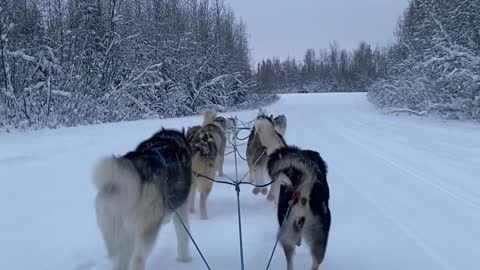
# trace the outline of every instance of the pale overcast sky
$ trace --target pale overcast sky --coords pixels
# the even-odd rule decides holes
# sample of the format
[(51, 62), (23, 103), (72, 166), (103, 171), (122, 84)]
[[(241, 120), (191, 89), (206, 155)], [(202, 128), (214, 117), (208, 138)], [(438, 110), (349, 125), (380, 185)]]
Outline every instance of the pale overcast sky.
[(409, 0), (225, 0), (234, 10), (237, 16), (242, 18), (246, 22), (248, 27), (250, 46), (252, 52), (253, 60), (257, 61), (267, 57), (277, 56), (283, 59), (289, 56), (297, 58), (303, 58), (304, 51), (308, 48), (328, 48), (330, 41), (337, 40), (341, 48), (352, 48), (357, 46), (360, 41), (365, 41), (373, 45), (385, 45), (393, 40), (393, 31), (401, 14), (408, 4)]

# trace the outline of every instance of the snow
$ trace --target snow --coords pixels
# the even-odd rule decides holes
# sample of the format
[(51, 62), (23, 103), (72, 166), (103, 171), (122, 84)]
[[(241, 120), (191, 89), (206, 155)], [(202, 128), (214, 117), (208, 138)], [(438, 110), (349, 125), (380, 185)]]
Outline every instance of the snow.
[[(283, 95), (277, 103), (267, 108), (269, 113), (278, 114), (285, 113), (288, 118), (286, 138), (288, 143), (319, 151), (329, 165), (328, 179), (331, 190), (332, 227), (326, 258), (320, 269), (390, 270), (401, 269), (425, 270), (452, 269), (473, 270), (480, 269), (478, 240), (480, 236), (480, 182), (478, 178), (480, 159), (480, 128), (478, 124), (458, 121), (447, 121), (424, 117), (384, 115), (376, 111), (363, 94), (311, 94)], [(35, 270), (106, 270), (111, 268), (95, 221), (94, 206), (95, 191), (91, 182), (92, 164), (103, 155), (123, 154), (163, 126), (179, 128), (200, 123), (200, 116), (174, 119), (150, 120), (20, 133), (0, 134), (0, 212), (2, 216), (0, 224), (0, 269)], [(201, 221), (197, 215), (191, 216), (192, 233), (213, 269), (240, 269), (235, 191), (232, 187), (215, 184), (208, 202), (209, 220)], [(274, 243), (277, 226), (275, 210), (262, 196), (253, 196), (250, 188), (242, 187), (241, 197), (246, 269), (264, 269)], [(185, 265), (176, 261), (176, 242), (172, 223), (162, 228), (146, 269), (206, 269), (192, 244), (193, 261)], [(295, 269), (309, 269), (311, 261), (306, 245), (296, 250)], [(285, 269), (284, 255), (280, 247), (275, 254), (271, 269)], [(256, 115), (256, 111), (244, 111), (225, 115), (238, 115), (243, 121), (250, 121)], [(233, 156), (227, 156), (225, 173), (234, 176)], [(240, 176), (248, 170), (243, 160), (240, 164)]]

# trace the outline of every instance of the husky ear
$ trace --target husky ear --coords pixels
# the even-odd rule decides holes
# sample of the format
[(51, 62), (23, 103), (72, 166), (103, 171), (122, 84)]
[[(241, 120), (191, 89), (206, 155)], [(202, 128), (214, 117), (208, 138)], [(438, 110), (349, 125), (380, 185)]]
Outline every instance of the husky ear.
[(186, 132), (185, 127), (186, 126), (182, 126), (182, 134), (186, 134), (185, 130)]
[(290, 179), (289, 179), (285, 173), (281, 173), (277, 176), (277, 180), (275, 181), (279, 181), (280, 185), (293, 186), (293, 184)]

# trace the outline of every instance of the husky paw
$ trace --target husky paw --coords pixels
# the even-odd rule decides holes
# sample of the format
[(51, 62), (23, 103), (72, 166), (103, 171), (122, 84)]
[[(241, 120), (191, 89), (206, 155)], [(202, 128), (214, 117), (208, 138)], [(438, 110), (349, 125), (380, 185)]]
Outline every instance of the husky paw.
[(256, 187), (254, 188), (253, 188), (252, 192), (255, 196), (256, 195), (260, 192), (260, 189), (257, 187)]
[(275, 197), (273, 194), (269, 193), (266, 198), (267, 198), (268, 201), (274, 201)]
[(177, 257), (177, 261), (185, 263), (192, 261), (192, 257), (187, 255), (188, 256), (179, 256)]
[(208, 220), (208, 218), (207, 214), (201, 214), (200, 216), (200, 220)]
[(189, 209), (189, 211), (191, 214), (195, 214), (196, 212), (194, 208), (190, 208), (192, 209)]
[(267, 194), (268, 190), (268, 188), (262, 188), (261, 191), (262, 194), (265, 195)]

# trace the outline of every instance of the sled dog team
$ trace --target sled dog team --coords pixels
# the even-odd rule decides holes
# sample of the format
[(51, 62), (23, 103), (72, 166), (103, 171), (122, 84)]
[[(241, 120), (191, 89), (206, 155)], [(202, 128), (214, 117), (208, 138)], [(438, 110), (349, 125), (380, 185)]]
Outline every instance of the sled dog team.
[[(112, 156), (103, 158), (96, 163), (93, 174), (93, 181), (98, 191), (95, 203), (97, 221), (110, 259), (113, 265), (113, 270), (144, 270), (147, 258), (154, 244), (161, 226), (173, 220), (177, 241), (177, 260), (184, 262), (191, 261), (188, 235), (182, 223), (189, 229), (189, 213), (195, 213), (195, 196), (199, 194), (199, 214), (201, 219), (208, 219), (207, 200), (214, 182), (210, 180), (223, 175), (223, 167), (226, 144), (235, 142), (237, 119), (218, 116), (215, 111), (206, 110), (203, 115), (203, 124), (181, 131), (163, 128), (141, 143), (133, 150), (121, 156)], [(265, 111), (259, 111), (248, 139), (246, 155), (250, 176), (250, 180), (253, 184), (260, 185), (266, 184), (266, 173), (273, 182), (270, 187), (254, 188), (253, 193), (267, 195), (267, 199), (276, 205), (279, 228), (278, 237), (286, 258), (287, 270), (293, 270), (293, 257), (296, 246), (300, 246), (303, 239), (310, 249), (312, 260), (311, 270), (317, 270), (324, 258), (331, 221), (329, 206), (329, 189), (327, 181), (327, 166), (318, 152), (311, 150), (303, 150), (295, 146), (288, 145), (284, 137), (287, 126), (286, 115), (268, 116)]]

